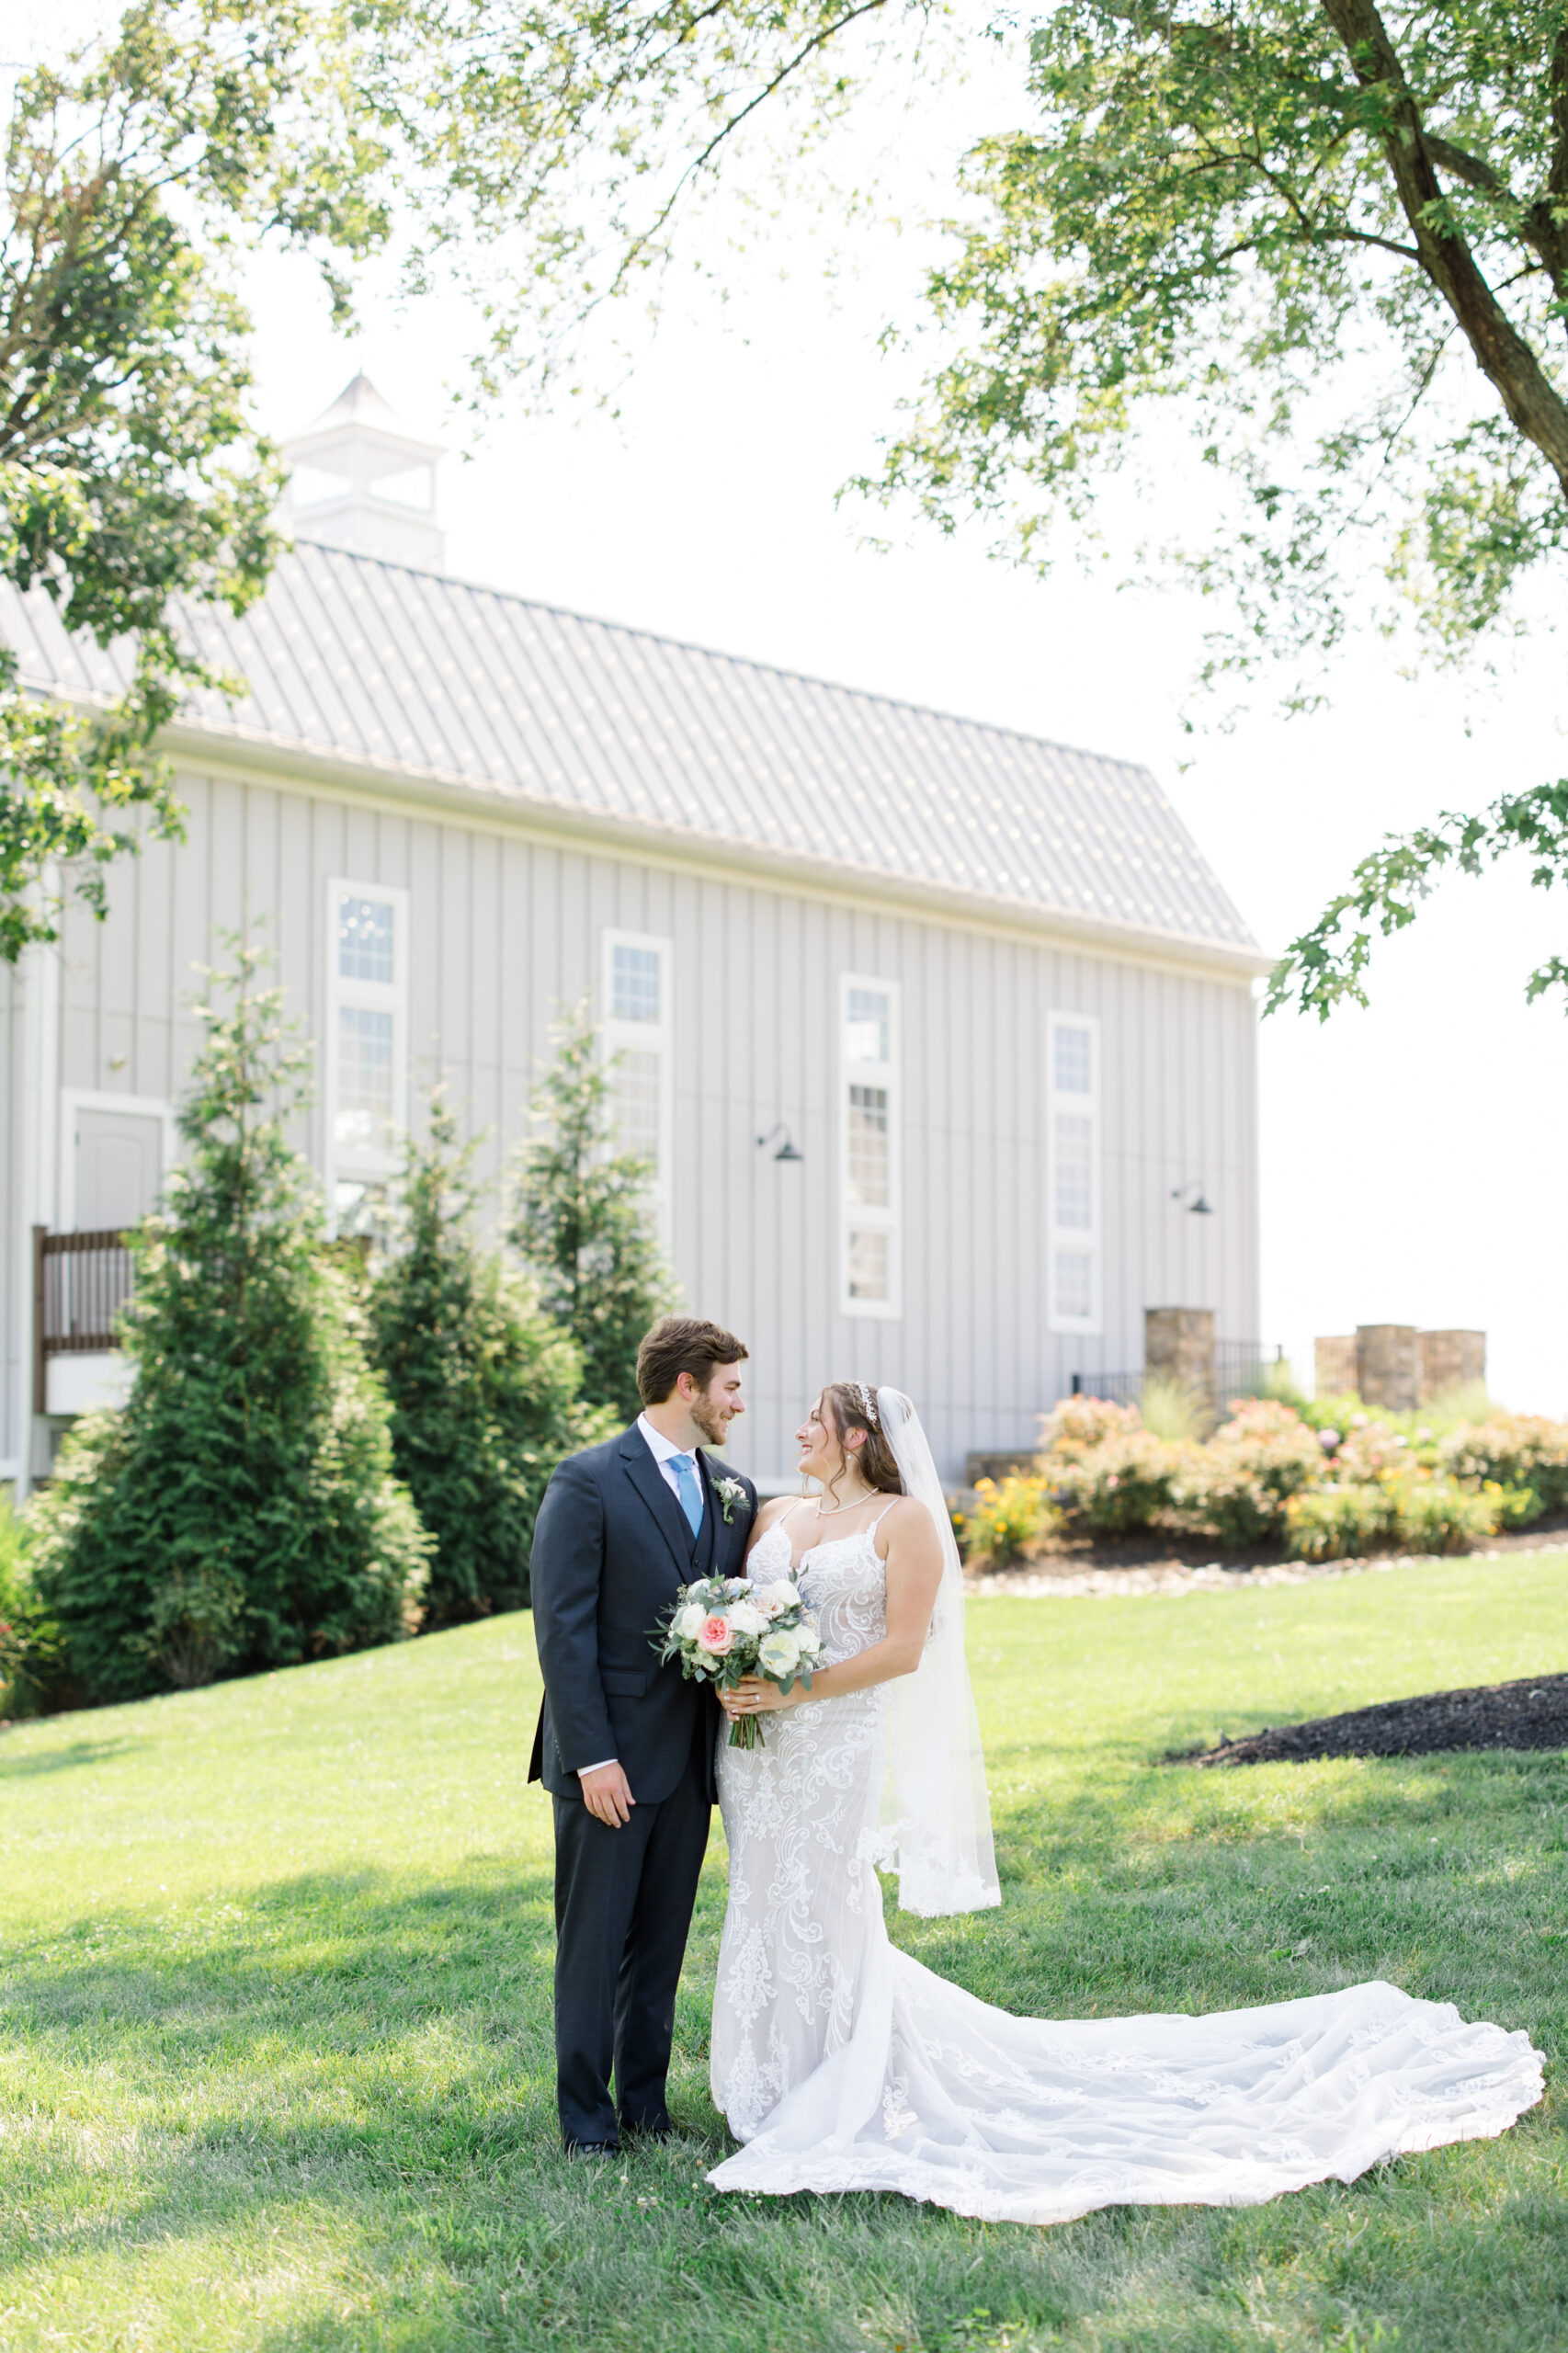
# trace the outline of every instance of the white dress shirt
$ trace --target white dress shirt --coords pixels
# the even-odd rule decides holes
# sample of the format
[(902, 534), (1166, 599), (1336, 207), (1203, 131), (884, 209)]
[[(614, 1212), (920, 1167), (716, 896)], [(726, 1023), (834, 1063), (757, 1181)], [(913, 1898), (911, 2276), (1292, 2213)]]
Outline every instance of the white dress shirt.
[(643, 1414), (639, 1415), (636, 1427), (649, 1448), (666, 1484), (677, 1501), (681, 1500), (679, 1484), (674, 1464), (676, 1457), (683, 1455), (690, 1463), (697, 1481), (699, 1509), (699, 1527), (705, 1505), (700, 1472), (696, 1461), (695, 1450), (680, 1449), (660, 1433)]
[[(675, 1458), (684, 1454), (690, 1462), (697, 1479), (699, 1509), (706, 1509), (700, 1473), (692, 1450), (681, 1449), (669, 1440), (653, 1426), (644, 1413), (638, 1416), (636, 1427), (650, 1449), (666, 1484), (677, 1501), (681, 1502), (680, 1490), (675, 1466)], [(618, 1759), (610, 1757), (590, 1766), (579, 1768), (579, 1773), (597, 1771)]]

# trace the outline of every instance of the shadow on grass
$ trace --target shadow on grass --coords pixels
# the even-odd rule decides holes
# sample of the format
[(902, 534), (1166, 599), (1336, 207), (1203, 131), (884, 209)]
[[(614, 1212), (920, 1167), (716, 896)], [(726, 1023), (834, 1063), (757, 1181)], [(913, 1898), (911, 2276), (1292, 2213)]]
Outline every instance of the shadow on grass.
[[(1489, 2346), (1534, 2349), (1553, 2341), (1538, 2324), (1566, 2309), (1568, 2254), (1551, 2221), (1551, 2135), (1534, 2119), (1508, 2143), (1439, 2154), (1346, 2190), (1333, 2185), (1249, 2215), (1121, 2209), (1051, 2232), (982, 2225), (892, 2198), (721, 2200), (698, 2179), (725, 2144), (703, 2087), (713, 1949), (723, 1895), (721, 1872), (707, 1873), (677, 2018), (675, 2144), (629, 2153), (619, 2168), (573, 2167), (559, 2154), (552, 2109), (550, 1872), (497, 1860), (413, 1890), (386, 1872), (308, 1873), (168, 1923), (100, 1916), (23, 1948), (0, 1987), (0, 2026), (24, 2039), (42, 2134), (28, 2230), (0, 2243), (0, 2270), (66, 2269), (126, 2250), (183, 2277), (178, 2259), (146, 2253), (164, 2243), (221, 2245), (232, 2277), (295, 2267), (290, 2309), (244, 2339), (277, 2353), (506, 2347), (561, 2353), (840, 2353), (850, 2345), (980, 2353), (1040, 2336), (1104, 2353), (1217, 2353), (1217, 2348), (1370, 2342), (1377, 2319), (1425, 2353), (1472, 2353), (1479, 2313), (1498, 2316)], [(1188, 1846), (1178, 1881), (1142, 1885), (1131, 1872), (1137, 1842), (1114, 1807), (1083, 1808), (1067, 1871), (1010, 1890), (1006, 1910), (949, 1925), (897, 1921), (899, 1941), (946, 1967), (937, 1938), (953, 1938), (950, 1973), (1019, 2012), (1125, 2006), (1061, 1998), (1143, 1973), (1162, 2007), (1178, 2006), (1189, 1982), (1188, 1949), (1205, 1952), (1216, 1995), (1247, 1999), (1233, 1844)], [(1319, 1904), (1293, 1839), (1276, 1902)], [(1502, 1890), (1472, 1932), (1495, 1948), (1520, 1926)], [(1039, 1820), (1018, 1805), (998, 1824), (1005, 1853)], [(1376, 2199), (1380, 2262), (1366, 2262), (1368, 2198)], [(1386, 1786), (1382, 1812), (1437, 1805)], [(106, 2164), (101, 2126), (128, 2153), (119, 2169)], [(1422, 1881), (1423, 1902), (1442, 1893), (1435, 1865)]]
[(11, 1756), (0, 1747), (0, 1780), (38, 1777), (110, 1759), (144, 1747), (145, 1742), (125, 1736), (95, 1741), (85, 1739), (74, 1742), (68, 1747), (28, 1755)]
[(550, 2011), (551, 1893), (548, 1873), (538, 1870), (402, 1890), (380, 1873), (304, 1875), (171, 1923), (98, 1916), (16, 1949), (0, 1981), (0, 2025), (27, 2047), (29, 2089), (44, 2104), (55, 2093), (63, 2131), (77, 2113), (93, 2128), (94, 2081), (112, 2075), (119, 2129), (134, 2116), (139, 2144), (137, 2218), (119, 2208), (121, 2231), (176, 2229), (203, 2167), (287, 2197), (347, 2172), (366, 2187), (460, 2171), (554, 2127)]

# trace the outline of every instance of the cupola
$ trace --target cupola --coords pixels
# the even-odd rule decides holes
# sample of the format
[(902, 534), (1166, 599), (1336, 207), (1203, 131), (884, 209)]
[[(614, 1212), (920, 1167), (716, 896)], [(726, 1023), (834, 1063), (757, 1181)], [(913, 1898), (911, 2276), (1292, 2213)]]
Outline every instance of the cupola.
[(424, 569), (439, 570), (444, 566), (445, 537), (436, 516), (436, 471), (444, 449), (411, 434), (360, 371), (314, 425), (281, 443), (281, 453), (290, 471), (281, 517), (295, 538), (364, 553)]

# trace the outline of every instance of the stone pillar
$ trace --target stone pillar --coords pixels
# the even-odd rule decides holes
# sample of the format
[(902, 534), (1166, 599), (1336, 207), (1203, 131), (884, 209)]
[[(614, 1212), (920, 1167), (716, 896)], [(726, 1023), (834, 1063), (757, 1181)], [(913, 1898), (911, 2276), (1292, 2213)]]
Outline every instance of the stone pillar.
[(1418, 1336), (1419, 1375), (1419, 1397), (1422, 1404), (1461, 1385), (1485, 1382), (1485, 1334), (1482, 1331), (1449, 1329), (1421, 1332)]
[(1358, 1325), (1356, 1334), (1357, 1389), (1366, 1405), (1381, 1405), (1392, 1411), (1414, 1410), (1419, 1403), (1419, 1356), (1416, 1327), (1390, 1324)]
[(1356, 1337), (1351, 1336), (1320, 1336), (1314, 1340), (1314, 1391), (1318, 1398), (1336, 1396), (1356, 1390), (1358, 1379)]
[(1173, 1378), (1211, 1397), (1215, 1387), (1214, 1315), (1212, 1310), (1182, 1308), (1153, 1308), (1145, 1310), (1144, 1370)]

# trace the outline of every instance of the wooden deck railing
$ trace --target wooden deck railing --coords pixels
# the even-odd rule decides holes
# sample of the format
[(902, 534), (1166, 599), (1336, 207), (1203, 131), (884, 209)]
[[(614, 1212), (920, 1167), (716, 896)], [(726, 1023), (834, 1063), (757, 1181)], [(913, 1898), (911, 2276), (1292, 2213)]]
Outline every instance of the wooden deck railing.
[(113, 1228), (60, 1234), (34, 1226), (34, 1372), (35, 1411), (47, 1411), (47, 1360), (53, 1355), (101, 1351), (119, 1347), (115, 1320), (133, 1291), (133, 1264), (121, 1230)]

